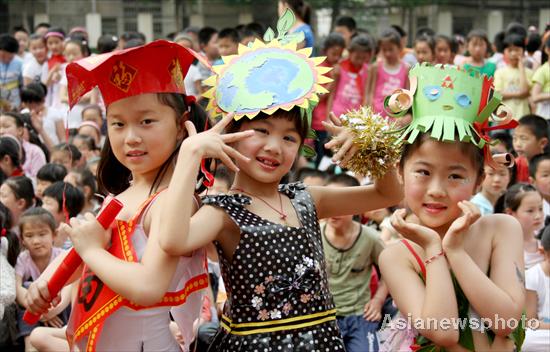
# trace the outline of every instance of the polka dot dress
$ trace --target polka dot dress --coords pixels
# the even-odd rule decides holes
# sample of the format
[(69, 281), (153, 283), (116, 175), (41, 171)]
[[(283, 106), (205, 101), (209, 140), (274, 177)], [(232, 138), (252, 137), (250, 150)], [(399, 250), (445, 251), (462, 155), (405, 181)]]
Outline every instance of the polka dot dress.
[(255, 215), (245, 208), (252, 200), (241, 194), (206, 196), (202, 203), (222, 208), (240, 229), (241, 235), (240, 241), (234, 253), (232, 263), (227, 261), (219, 243), (215, 243), (219, 254), (223, 278), (228, 295), (221, 327), (208, 351), (256, 351), (260, 352), (291, 351), (344, 351), (344, 345), (334, 317), (334, 305), (328, 286), (321, 236), (313, 200), (301, 182), (279, 186), (279, 190), (290, 198), (301, 224), (299, 228), (274, 223)]

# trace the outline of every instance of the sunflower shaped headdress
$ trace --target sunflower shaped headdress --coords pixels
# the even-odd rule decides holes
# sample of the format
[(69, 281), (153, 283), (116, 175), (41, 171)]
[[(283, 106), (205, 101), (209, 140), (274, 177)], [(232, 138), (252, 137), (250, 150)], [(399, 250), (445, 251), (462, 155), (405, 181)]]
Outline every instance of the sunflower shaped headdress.
[[(484, 149), (486, 163), (494, 167), (503, 157), (493, 158), (490, 153), (489, 146), (499, 142), (491, 140), (489, 131), (497, 129), (509, 129), (517, 126), (517, 121), (513, 120), (512, 114), (508, 108), (501, 104), (502, 96), (494, 91), (492, 78), (459, 68), (454, 66), (422, 64), (412, 68), (409, 74), (410, 90), (398, 89), (390, 96), (385, 99), (384, 106), (391, 117), (400, 117), (406, 114), (412, 107), (412, 121), (406, 126), (399, 130), (400, 136), (398, 140), (409, 143), (413, 143), (420, 133), (427, 133), (434, 139), (446, 142), (460, 141), (472, 143), (478, 147)], [(508, 155), (504, 160), (504, 164), (510, 164), (512, 161)]]
[[(222, 57), (224, 64), (211, 67), (215, 74), (204, 81), (204, 84), (212, 87), (203, 95), (210, 100), (207, 109), (214, 115), (218, 115), (233, 112), (235, 120), (239, 120), (245, 116), (251, 120), (261, 112), (270, 115), (281, 109), (289, 111), (296, 106), (300, 107), (302, 111), (302, 116), (308, 120), (308, 127), (311, 126), (312, 111), (319, 101), (318, 95), (329, 92), (321, 85), (332, 80), (322, 74), (329, 72), (330, 68), (319, 66), (326, 57), (311, 57), (312, 49), (308, 47), (297, 51), (297, 44), (303, 40), (303, 33), (286, 34), (295, 22), (295, 16), (291, 10), (287, 10), (277, 22), (277, 37), (270, 27), (266, 32), (262, 41), (257, 39), (249, 46), (239, 45), (239, 55), (226, 56)], [(315, 138), (314, 132), (309, 128), (308, 138)]]

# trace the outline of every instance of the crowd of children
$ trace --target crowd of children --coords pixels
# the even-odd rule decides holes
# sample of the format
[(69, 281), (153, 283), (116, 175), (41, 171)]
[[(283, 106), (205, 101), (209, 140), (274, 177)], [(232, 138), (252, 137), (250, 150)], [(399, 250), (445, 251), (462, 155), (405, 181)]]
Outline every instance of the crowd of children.
[[(490, 41), (484, 31), (473, 29), (465, 38), (438, 34), (427, 28), (420, 29), (407, 49), (406, 32), (395, 24), (376, 36), (360, 28), (352, 17), (336, 18), (334, 31), (316, 45), (305, 1), (279, 1), (278, 36), (257, 22), (232, 28), (188, 28), (162, 41), (147, 43), (141, 33), (101, 36), (97, 54), (91, 53), (85, 28), (75, 27), (66, 35), (63, 29), (40, 24), (31, 35), (23, 26), (0, 36), (0, 230), (2, 252), (13, 272), (15, 291), (8, 304), (0, 298), (0, 349), (27, 351), (112, 350), (309, 351), (407, 351), (438, 346), (456, 350), (501, 350), (546, 351), (550, 346), (550, 69), (550, 27), (541, 35), (514, 22)], [(401, 130), (404, 146), (400, 160), (382, 179), (368, 179), (345, 168), (359, 147), (339, 117), (362, 106), (369, 106), (388, 121), (409, 128)], [(489, 326), (444, 330), (409, 325), (396, 330), (394, 323), (401, 318), (421, 319), (520, 319), (522, 314), (539, 329), (525, 329), (525, 341), (515, 328)], [(51, 307), (46, 283), (71, 247), (77, 250), (84, 262)], [(90, 214), (97, 215), (105, 198), (117, 197), (125, 206), (109, 232), (102, 231)], [(43, 314), (38, 324), (30, 325), (21, 318), (26, 309)], [(265, 60), (247, 77), (247, 56)], [(409, 101), (391, 106), (391, 94), (407, 94)], [(272, 82), (265, 78), (286, 68), (294, 72)], [(327, 57), (323, 62), (310, 57), (309, 47)], [(308, 70), (288, 53), (299, 50)], [(104, 303), (119, 302), (108, 314), (101, 309)], [(268, 92), (269, 98), (258, 99), (257, 92)], [(310, 77), (320, 84), (305, 87)], [(1, 281), (0, 296), (9, 286)], [(294, 91), (279, 93), (292, 84)], [(462, 134), (475, 133), (471, 141)], [(441, 115), (441, 124), (431, 121)]]

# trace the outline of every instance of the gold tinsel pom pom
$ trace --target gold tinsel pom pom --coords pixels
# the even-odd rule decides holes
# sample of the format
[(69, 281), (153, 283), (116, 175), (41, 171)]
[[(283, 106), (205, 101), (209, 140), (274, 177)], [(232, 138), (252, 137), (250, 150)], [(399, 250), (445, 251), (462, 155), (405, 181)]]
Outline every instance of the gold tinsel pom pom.
[(395, 126), (382, 116), (374, 113), (370, 107), (363, 107), (358, 110), (352, 110), (340, 116), (343, 125), (352, 131), (354, 138), (354, 142), (358, 150), (345, 166), (358, 175), (367, 176), (377, 179), (383, 177), (389, 169), (393, 168), (400, 157), (401, 151), (401, 143), (397, 142), (399, 135), (391, 132), (396, 130)]

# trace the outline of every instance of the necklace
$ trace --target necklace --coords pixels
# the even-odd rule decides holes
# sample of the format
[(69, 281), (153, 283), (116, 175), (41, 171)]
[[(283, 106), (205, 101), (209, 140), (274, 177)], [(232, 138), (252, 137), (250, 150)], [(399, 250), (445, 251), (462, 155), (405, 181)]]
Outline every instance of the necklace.
[(277, 209), (262, 198), (254, 194), (247, 192), (244, 190), (240, 188), (233, 188), (229, 190), (231, 191), (235, 191), (243, 193), (249, 196), (251, 196), (256, 198), (261, 201), (270, 208), (279, 214), (281, 220), (286, 221), (287, 215), (284, 211), (282, 203), (282, 198), (280, 193), (278, 193), (280, 206), (280, 210)]

